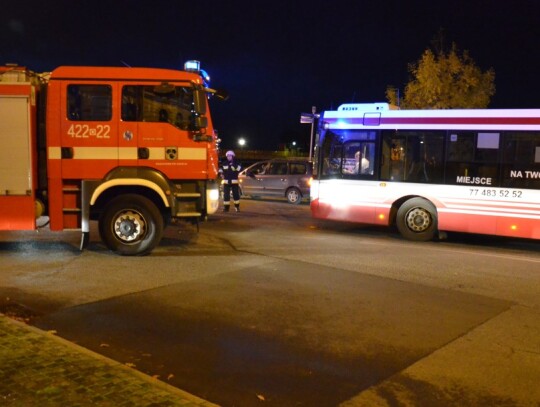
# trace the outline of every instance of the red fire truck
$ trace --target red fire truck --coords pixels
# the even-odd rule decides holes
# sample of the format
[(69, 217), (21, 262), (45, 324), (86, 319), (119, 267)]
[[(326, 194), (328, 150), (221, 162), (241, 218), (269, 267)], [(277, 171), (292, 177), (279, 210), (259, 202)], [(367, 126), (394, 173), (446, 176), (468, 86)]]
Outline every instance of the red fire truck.
[(217, 210), (219, 193), (216, 180), (218, 172), (217, 139), (208, 109), (208, 96), (221, 94), (207, 86), (206, 78), (197, 61), (189, 61), (183, 71), (151, 68), (109, 67), (60, 67), (49, 73), (38, 74), (19, 66), (8, 65), (0, 68), (0, 230), (31, 230), (37, 228), (36, 220), (42, 216), (48, 216), (50, 230), (81, 229), (81, 250), (89, 243), (90, 220), (97, 220), (101, 239), (109, 249), (123, 255), (142, 255), (150, 253), (161, 240), (163, 229), (169, 222), (181, 219), (197, 222)]

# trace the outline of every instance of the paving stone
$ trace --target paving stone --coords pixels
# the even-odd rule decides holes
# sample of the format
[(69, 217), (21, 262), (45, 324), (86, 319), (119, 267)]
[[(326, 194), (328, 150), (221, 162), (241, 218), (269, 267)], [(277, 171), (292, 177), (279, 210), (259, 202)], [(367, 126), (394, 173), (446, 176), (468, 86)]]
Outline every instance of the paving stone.
[(177, 406), (190, 407), (210, 407), (215, 405), (211, 403), (134, 370), (48, 333), (29, 326), (0, 314), (0, 406), (27, 406), (31, 405), (50, 406), (85, 406), (92, 405), (102, 407), (173, 407)]

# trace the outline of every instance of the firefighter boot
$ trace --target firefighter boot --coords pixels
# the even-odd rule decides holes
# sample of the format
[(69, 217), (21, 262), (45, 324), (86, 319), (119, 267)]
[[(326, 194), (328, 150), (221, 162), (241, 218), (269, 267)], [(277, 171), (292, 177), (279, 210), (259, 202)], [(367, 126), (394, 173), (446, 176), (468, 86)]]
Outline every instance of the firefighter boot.
[(229, 212), (230, 205), (226, 204), (225, 203), (223, 210), (223, 212)]
[(235, 210), (236, 212), (240, 212), (240, 204), (235, 204)]

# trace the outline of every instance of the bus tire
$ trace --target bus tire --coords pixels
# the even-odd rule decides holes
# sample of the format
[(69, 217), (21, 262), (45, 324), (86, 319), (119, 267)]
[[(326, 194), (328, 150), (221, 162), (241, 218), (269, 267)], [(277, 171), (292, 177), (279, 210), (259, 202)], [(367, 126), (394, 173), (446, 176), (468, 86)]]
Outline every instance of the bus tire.
[(415, 241), (428, 241), (433, 239), (437, 230), (437, 212), (435, 206), (429, 201), (423, 198), (412, 198), (403, 203), (397, 211), (396, 222), (397, 229), (404, 238)]
[(111, 201), (105, 208), (99, 220), (99, 231), (102, 240), (109, 249), (121, 255), (131, 256), (138, 255), (145, 255), (151, 252), (159, 243), (161, 239), (164, 227), (164, 219), (161, 213), (153, 202), (149, 198), (134, 194), (127, 194), (118, 197)]
[(300, 204), (300, 203), (302, 199), (302, 195), (299, 189), (294, 187), (290, 187), (286, 192), (286, 197), (288, 202), (295, 205)]

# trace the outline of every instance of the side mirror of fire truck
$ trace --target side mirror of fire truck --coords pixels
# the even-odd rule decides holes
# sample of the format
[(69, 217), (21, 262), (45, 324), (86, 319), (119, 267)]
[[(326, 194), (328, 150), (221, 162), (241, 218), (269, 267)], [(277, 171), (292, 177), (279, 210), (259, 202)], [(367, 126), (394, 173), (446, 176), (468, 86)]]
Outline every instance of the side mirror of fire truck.
[(193, 93), (193, 97), (194, 109), (195, 113), (199, 115), (200, 116), (204, 116), (206, 113), (206, 106), (207, 98), (206, 93), (204, 89), (195, 89)]
[(207, 111), (206, 106), (207, 97), (204, 88), (196, 88), (193, 92), (193, 108), (191, 124), (191, 129), (194, 133), (194, 140), (199, 141), (208, 141), (208, 137), (206, 137), (205, 133), (208, 126), (208, 118), (205, 116)]
[(227, 99), (228, 101), (229, 96), (228, 92), (222, 89), (216, 89), (214, 93), (213, 94), (217, 99), (226, 101)]
[(193, 126), (195, 131), (200, 131), (198, 130), (205, 129), (208, 125), (208, 120), (206, 116), (195, 116), (193, 122)]

